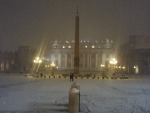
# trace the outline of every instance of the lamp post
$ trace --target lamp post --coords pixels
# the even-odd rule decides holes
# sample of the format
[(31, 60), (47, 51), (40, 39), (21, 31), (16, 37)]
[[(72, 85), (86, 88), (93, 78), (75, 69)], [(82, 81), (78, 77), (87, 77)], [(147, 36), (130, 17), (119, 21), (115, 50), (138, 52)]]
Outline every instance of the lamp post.
[(34, 68), (33, 71), (35, 69), (36, 72), (38, 72), (38, 70), (40, 66), (40, 65), (42, 62), (42, 60), (38, 57), (36, 57), (33, 61), (35, 65), (34, 64)]
[(115, 65), (119, 62), (115, 59), (117, 58), (112, 58), (109, 62), (111, 66), (112, 71), (114, 71)]
[(54, 76), (54, 68), (56, 65), (53, 61), (51, 64), (51, 75)]
[(33, 61), (33, 62), (38, 64), (42, 63), (42, 60), (38, 57), (36, 57)]
[(99, 67), (101, 67), (101, 71), (104, 72), (105, 65), (104, 64), (100, 64), (102, 65)]
[(114, 58), (113, 58), (108, 62), (111, 64), (115, 65), (119, 62)]

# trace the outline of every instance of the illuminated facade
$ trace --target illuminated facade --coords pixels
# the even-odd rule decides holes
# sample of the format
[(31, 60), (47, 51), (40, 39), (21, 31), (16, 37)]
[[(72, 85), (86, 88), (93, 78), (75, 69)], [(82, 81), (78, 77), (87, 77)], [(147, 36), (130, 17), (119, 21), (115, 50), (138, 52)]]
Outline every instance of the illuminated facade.
[[(101, 68), (101, 64), (105, 65), (107, 68), (110, 59), (113, 57), (113, 48), (114, 44), (112, 40), (107, 39), (104, 41), (99, 42), (97, 41), (86, 41), (81, 40), (80, 43), (80, 48), (79, 46), (80, 52), (80, 68), (81, 72), (88, 71), (99, 71)], [(58, 40), (51, 42), (50, 53), (50, 61), (55, 63), (58, 68), (58, 69), (63, 70), (72, 70), (74, 67), (74, 41), (56, 41)]]

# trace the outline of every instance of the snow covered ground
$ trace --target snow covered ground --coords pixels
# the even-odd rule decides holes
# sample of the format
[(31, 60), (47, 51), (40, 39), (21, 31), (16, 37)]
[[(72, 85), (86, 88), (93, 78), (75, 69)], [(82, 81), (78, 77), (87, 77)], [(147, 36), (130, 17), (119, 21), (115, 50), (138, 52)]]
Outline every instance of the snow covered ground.
[[(0, 113), (68, 113), (68, 102), (69, 90), (71, 86), (72, 82), (71, 83), (67, 77), (67, 79), (63, 78), (59, 79), (40, 79), (29, 77), (19, 74), (0, 74)], [(74, 80), (80, 85), (81, 99), (81, 113), (150, 113), (150, 78), (148, 77), (141, 78), (141, 77), (136, 78), (132, 76), (132, 78), (124, 80), (116, 79), (118, 80), (87, 79), (83, 79), (79, 78)]]

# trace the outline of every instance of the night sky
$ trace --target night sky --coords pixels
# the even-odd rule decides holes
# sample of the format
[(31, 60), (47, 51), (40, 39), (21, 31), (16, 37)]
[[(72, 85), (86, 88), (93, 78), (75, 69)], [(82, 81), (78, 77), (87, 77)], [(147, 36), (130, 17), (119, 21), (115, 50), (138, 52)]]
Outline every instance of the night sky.
[(70, 40), (74, 39), (75, 35), (75, 18), (78, 5), (80, 20), (80, 39), (85, 40), (101, 40), (107, 38), (112, 39), (116, 41), (116, 43), (121, 43), (127, 41), (129, 36), (134, 34), (139, 35), (143, 35), (150, 36), (150, 0), (0, 0), (0, 50), (12, 50), (16, 49), (20, 45), (28, 45), (32, 47), (39, 47), (43, 43), (48, 44), (51, 40), (56, 39), (66, 39)]

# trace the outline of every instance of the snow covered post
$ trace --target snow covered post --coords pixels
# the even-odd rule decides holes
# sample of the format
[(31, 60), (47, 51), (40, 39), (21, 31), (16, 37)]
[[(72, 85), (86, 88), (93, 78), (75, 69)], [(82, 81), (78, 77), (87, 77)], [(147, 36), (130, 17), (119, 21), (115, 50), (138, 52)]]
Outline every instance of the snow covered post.
[(79, 90), (79, 112), (80, 110), (80, 85), (75, 82), (74, 81), (71, 87), (72, 88), (70, 89), (75, 88)]
[(80, 90), (80, 85), (75, 82), (74, 81), (71, 87), (72, 88), (70, 89), (75, 88), (79, 90)]
[(79, 111), (79, 90), (76, 88), (71, 88), (69, 92), (69, 113), (78, 113)]

